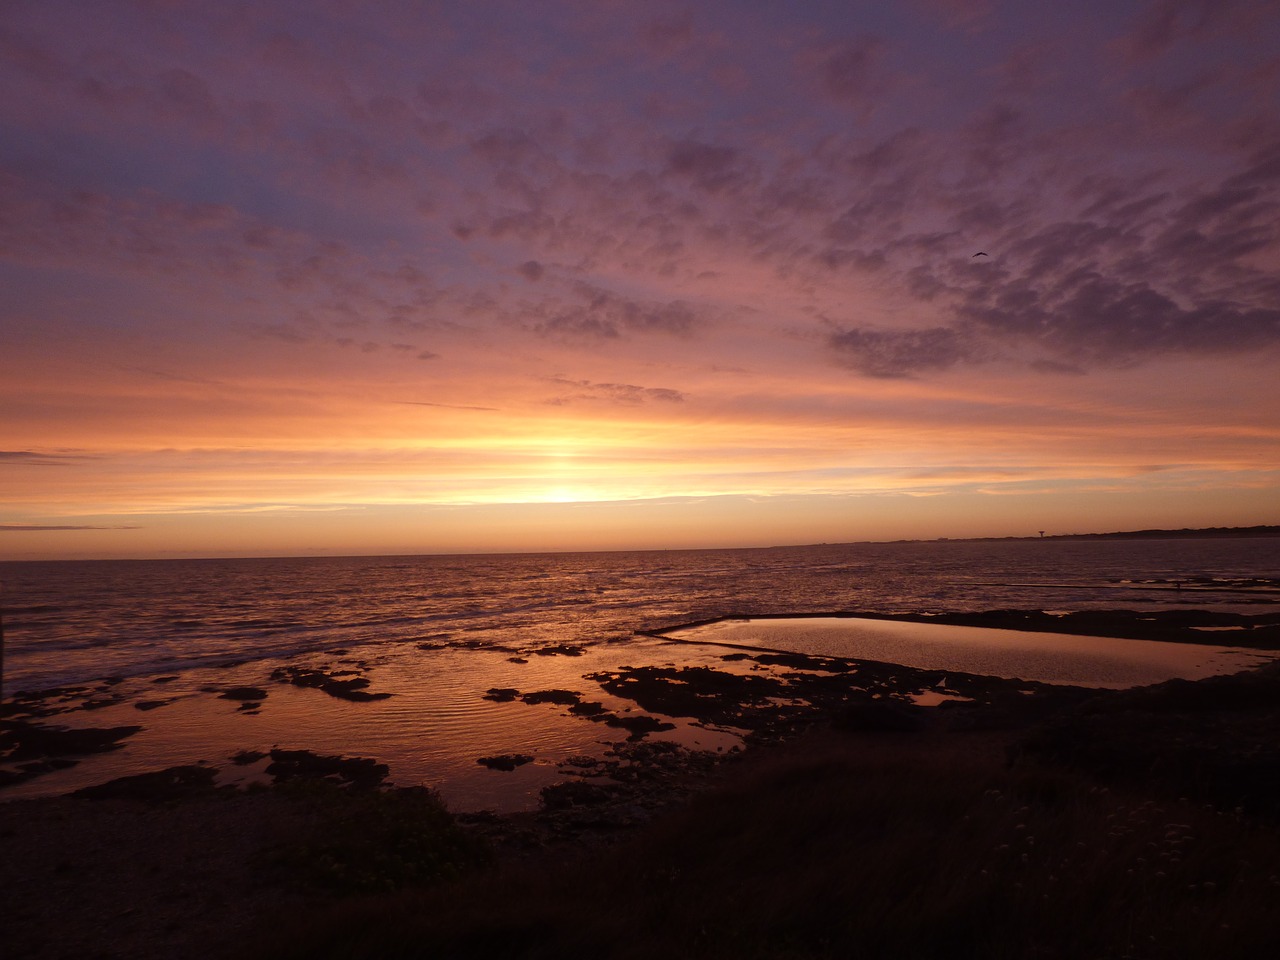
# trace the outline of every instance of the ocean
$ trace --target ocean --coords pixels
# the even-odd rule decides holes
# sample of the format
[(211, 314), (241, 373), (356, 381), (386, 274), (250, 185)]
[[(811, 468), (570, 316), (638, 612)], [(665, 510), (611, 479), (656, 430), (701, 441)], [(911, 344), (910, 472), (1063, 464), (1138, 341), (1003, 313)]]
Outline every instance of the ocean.
[[(1050, 610), (1203, 608), (1264, 613), (1280, 602), (1280, 539), (1187, 539), (1183, 540), (942, 541), (750, 549), (521, 555), (30, 562), (0, 562), (5, 639), (4, 696), (70, 688), (56, 722), (71, 725), (142, 724), (120, 749), (6, 788), (0, 798), (62, 792), (108, 777), (183, 761), (225, 764), (232, 752), (284, 746), (376, 757), (390, 763), (395, 783), (428, 782), (456, 804), (504, 809), (528, 805), (566, 757), (605, 744), (601, 728), (561, 711), (485, 700), (490, 689), (582, 688), (589, 672), (640, 662), (714, 663), (714, 648), (695, 649), (638, 634), (717, 616), (858, 611), (885, 613), (1034, 609)], [(279, 669), (338, 671), (387, 696), (374, 702), (353, 702), (280, 681)], [(735, 741), (729, 732), (679, 723), (670, 736), (702, 749), (723, 749)], [(522, 751), (538, 758), (513, 775), (474, 768), (477, 753)], [(217, 694), (237, 683), (270, 691), (252, 712)], [(256, 771), (230, 770), (229, 783)]]

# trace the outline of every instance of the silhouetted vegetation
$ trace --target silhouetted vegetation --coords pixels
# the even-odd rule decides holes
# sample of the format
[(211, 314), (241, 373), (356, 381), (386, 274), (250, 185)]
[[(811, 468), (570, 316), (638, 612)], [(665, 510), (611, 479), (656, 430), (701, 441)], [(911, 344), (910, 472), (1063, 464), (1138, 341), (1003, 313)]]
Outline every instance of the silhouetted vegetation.
[(457, 824), (434, 792), (419, 787), (383, 791), (343, 788), (321, 778), (290, 781), (275, 788), (299, 804), (304, 805), (309, 815), (308, 827), (297, 836), (267, 850), (263, 862), (281, 873), (280, 881), (313, 886), (341, 894), (385, 893), (456, 878), (488, 860), (487, 847)]
[[(1280, 814), (1272, 793), (1276, 752), (1258, 753), (1280, 716), (1280, 667), (1232, 678), (1173, 683), (1066, 705), (1058, 716), (1023, 733), (984, 733), (935, 726), (842, 724), (815, 730), (779, 749), (763, 749), (734, 767), (721, 784), (617, 845), (506, 863), (427, 891), (332, 904), (276, 929), (262, 955), (274, 957), (864, 957), (1254, 957), (1270, 953), (1280, 940), (1273, 923), (1280, 905)], [(1204, 742), (1183, 768), (1178, 760), (1194, 729)], [(1232, 739), (1251, 726), (1260, 732), (1236, 745)]]

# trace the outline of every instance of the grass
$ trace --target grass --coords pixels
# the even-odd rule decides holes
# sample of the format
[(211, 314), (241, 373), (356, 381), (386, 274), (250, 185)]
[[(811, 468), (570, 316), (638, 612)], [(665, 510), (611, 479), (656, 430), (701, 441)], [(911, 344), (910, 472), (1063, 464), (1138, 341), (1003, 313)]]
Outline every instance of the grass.
[(962, 734), (842, 734), (830, 731), (743, 765), (727, 782), (625, 843), (564, 862), (480, 869), (429, 890), (350, 900), (277, 924), (262, 956), (323, 958), (496, 957), (724, 958), (891, 957), (898, 958), (1251, 957), (1270, 953), (1279, 942), (1274, 923), (1280, 911), (1280, 836), (1274, 821), (1136, 788), (1107, 788), (1083, 772), (1027, 759), (1010, 768)]

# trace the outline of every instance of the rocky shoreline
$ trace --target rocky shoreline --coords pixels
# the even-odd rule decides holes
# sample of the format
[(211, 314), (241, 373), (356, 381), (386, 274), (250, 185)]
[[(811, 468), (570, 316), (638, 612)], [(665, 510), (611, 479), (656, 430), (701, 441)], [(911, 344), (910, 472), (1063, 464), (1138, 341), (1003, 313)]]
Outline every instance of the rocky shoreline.
[[(625, 734), (601, 756), (572, 757), (561, 766), (562, 780), (543, 789), (538, 810), (503, 816), (480, 811), (451, 818), (442, 835), (459, 851), (458, 871), (485, 862), (556, 862), (625, 841), (776, 746), (831, 732), (863, 742), (942, 743), (952, 753), (980, 749), (1019, 760), (1065, 764), (1111, 784), (1160, 782), (1166, 789), (1270, 819), (1280, 813), (1280, 666), (1193, 683), (1177, 681), (1132, 691), (1107, 692), (797, 654), (734, 652), (724, 654), (725, 669), (638, 665), (587, 677), (602, 689), (637, 706), (625, 725), (601, 727)], [(272, 750), (267, 770), (275, 786), (247, 790), (219, 787), (209, 766), (178, 767), (100, 784), (74, 796), (0, 803), (0, 836), (6, 849), (0, 880), (10, 895), (6, 937), (20, 958), (235, 956), (270, 911), (320, 903), (334, 896), (270, 853), (322, 830), (337, 834), (355, 819), (370, 819), (365, 803), (408, 804), (416, 818), (438, 806), (420, 790), (384, 789), (386, 768), (374, 758), (317, 755), (309, 751)], [(30, 764), (54, 764), (89, 749), (109, 749), (128, 732), (79, 730), (62, 741), (56, 728), (40, 722), (73, 694), (62, 690), (41, 703), (18, 701), (25, 715), (4, 721), (5, 747)], [(698, 751), (648, 737), (649, 725), (674, 716), (741, 732), (746, 750)], [(1108, 615), (1113, 635), (1172, 640), (1207, 621), (1176, 611), (1167, 617)], [(601, 714), (580, 691), (502, 689), (489, 695), (558, 704), (592, 719)], [(1046, 614), (1000, 611), (950, 621), (1044, 630)], [(364, 689), (330, 673), (281, 676), (281, 682), (337, 683), (335, 696)], [(1263, 614), (1248, 627), (1258, 645), (1274, 644), (1278, 617)], [(372, 882), (396, 885), (421, 867), (372, 868)], [(498, 771), (522, 764), (518, 754), (475, 758)], [(357, 799), (360, 794), (405, 798), (388, 802)]]

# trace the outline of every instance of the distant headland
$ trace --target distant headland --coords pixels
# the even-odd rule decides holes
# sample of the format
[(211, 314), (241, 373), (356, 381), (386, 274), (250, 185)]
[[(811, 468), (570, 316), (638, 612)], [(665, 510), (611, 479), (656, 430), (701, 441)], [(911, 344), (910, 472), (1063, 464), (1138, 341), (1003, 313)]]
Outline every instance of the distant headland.
[[(1134, 531), (1099, 533), (1052, 534), (1041, 531), (1038, 536), (1012, 537), (936, 538), (940, 541), (953, 540), (960, 542), (981, 542), (1035, 540), (1161, 540), (1188, 539), (1280, 538), (1280, 525), (1257, 525), (1246, 527), (1222, 527), (1167, 529), (1147, 529)], [(898, 542), (936, 542), (917, 540), (903, 540)]]

